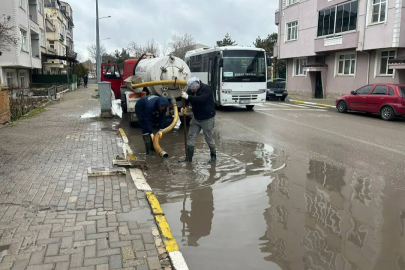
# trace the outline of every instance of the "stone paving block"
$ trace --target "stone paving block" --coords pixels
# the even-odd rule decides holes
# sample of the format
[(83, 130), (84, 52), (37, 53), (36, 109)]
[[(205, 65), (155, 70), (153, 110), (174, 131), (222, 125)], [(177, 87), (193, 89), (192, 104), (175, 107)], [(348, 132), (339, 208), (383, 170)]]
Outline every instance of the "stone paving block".
[(19, 260), (15, 262), (12, 268), (12, 270), (23, 270), (27, 268), (29, 261), (29, 259), (24, 259), (26, 260)]
[(97, 249), (100, 250), (108, 249), (108, 242), (107, 238), (100, 238), (102, 239), (97, 239)]
[(147, 259), (150, 270), (154, 270), (161, 269), (161, 266), (159, 258), (156, 256), (152, 257), (148, 257)]
[(85, 257), (86, 259), (91, 258), (97, 257), (96, 256), (96, 246), (94, 245), (90, 246), (86, 246), (85, 249)]
[(104, 264), (108, 263), (108, 257), (102, 257), (98, 258), (94, 258), (86, 259), (84, 261), (84, 266), (88, 266), (95, 265)]
[(110, 269), (118, 269), (122, 268), (122, 259), (121, 255), (114, 255), (110, 257), (110, 265), (109, 263)]
[(106, 238), (108, 237), (108, 234), (106, 233), (99, 233), (95, 234), (87, 234), (86, 237), (87, 240), (91, 240), (95, 239)]
[[(51, 270), (55, 269), (55, 268), (54, 264), (41, 264), (39, 265), (32, 265), (28, 266), (27, 269), (28, 270)], [(29, 263), (31, 264), (31, 262)]]
[(68, 270), (69, 268), (69, 262), (60, 262), (56, 264), (56, 266), (55, 270)]
[(44, 248), (43, 250), (32, 253), (30, 262), (29, 263), (30, 265), (41, 264), (43, 262), (46, 250)]
[(68, 236), (70, 237), (64, 237), (62, 238), (62, 242), (60, 248), (68, 248), (72, 247), (73, 243), (73, 239), (74, 240), (72, 236)]
[(83, 266), (84, 254), (84, 252), (80, 253), (71, 255), (71, 263), (70, 267), (72, 268), (73, 267), (79, 267)]
[(45, 257), (45, 258), (44, 262), (47, 263), (55, 263), (60, 262), (69, 261), (70, 255), (61, 255), (59, 256)]
[(135, 256), (134, 251), (132, 247), (133, 246), (129, 246), (127, 247), (122, 247), (121, 249), (122, 255), (124, 260), (131, 260), (135, 259)]
[(117, 248), (129, 246), (131, 245), (131, 241), (120, 241), (116, 242), (111, 242), (110, 245), (111, 248)]

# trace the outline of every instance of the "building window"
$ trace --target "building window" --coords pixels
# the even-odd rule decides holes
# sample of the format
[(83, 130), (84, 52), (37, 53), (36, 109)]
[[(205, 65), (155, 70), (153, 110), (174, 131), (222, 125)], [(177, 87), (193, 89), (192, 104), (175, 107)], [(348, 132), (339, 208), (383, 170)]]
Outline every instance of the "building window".
[(330, 7), (323, 10), (319, 11), (318, 18), (318, 31), (317, 36), (323, 36), (332, 35), (344, 32), (356, 30), (357, 28), (358, 0)]
[(7, 85), (8, 87), (12, 87), (13, 85), (13, 73), (11, 72), (6, 72), (6, 79)]
[(384, 50), (386, 51), (381, 51), (379, 55), (379, 65), (378, 72), (379, 70), (379, 75), (392, 75), (393, 73), (393, 69), (389, 69), (389, 65), (388, 64), (389, 60), (394, 59), (396, 54), (396, 51), (394, 50)]
[(19, 6), (23, 8), (25, 11), (26, 9), (27, 4), (26, 0), (19, 0)]
[(305, 58), (300, 58), (302, 59), (295, 59), (294, 62), (294, 76), (306, 76), (306, 71), (303, 70), (303, 65), (306, 65), (307, 61)]
[(55, 49), (54, 45), (54, 41), (49, 41), (49, 47), (53, 49)]
[(339, 56), (338, 54), (337, 73), (339, 75), (355, 75), (356, 59), (356, 54), (340, 54)]
[(43, 30), (41, 30), (40, 39), (40, 46), (45, 47), (46, 43), (45, 45), (45, 31)]
[(21, 72), (20, 75), (20, 85), (21, 87), (25, 87), (25, 74)]
[(298, 38), (298, 21), (292, 21), (294, 22), (287, 23), (286, 25), (287, 35), (286, 33), (287, 39), (287, 41), (297, 40)]
[(386, 18), (386, 16), (387, 0), (372, 0), (372, 23), (376, 23), (385, 22)]
[(20, 37), (21, 49), (22, 51), (26, 51), (27, 53), (27, 32), (23, 30), (20, 30)]
[(287, 0), (287, 6), (289, 6), (295, 4), (299, 2), (299, 0)]

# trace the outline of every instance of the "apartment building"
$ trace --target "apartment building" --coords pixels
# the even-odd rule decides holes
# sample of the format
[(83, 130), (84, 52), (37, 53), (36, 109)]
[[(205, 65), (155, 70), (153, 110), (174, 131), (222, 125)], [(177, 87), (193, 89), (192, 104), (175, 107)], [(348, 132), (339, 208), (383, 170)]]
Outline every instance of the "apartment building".
[(13, 26), (14, 35), (19, 38), (18, 45), (10, 47), (10, 50), (3, 52), (0, 58), (0, 75), (3, 86), (16, 87), (24, 88), (29, 86), (30, 80), (30, 75), (34, 72), (41, 69), (41, 54), (46, 48), (44, 21), (44, 4), (43, 0), (1, 0), (1, 14), (9, 18), (9, 26)]
[(274, 49), (274, 56), (287, 61), (287, 91), (314, 98), (333, 98), (357, 89), (364, 85), (374, 83), (405, 83), (405, 29), (404, 25), (405, 13), (402, 17), (403, 1), (398, 0), (279, 0), (279, 9), (275, 14), (275, 22), (278, 27), (278, 42)]
[[(58, 0), (51, 0), (45, 5), (45, 9), (47, 25), (49, 24), (49, 28), (47, 27), (46, 37), (47, 43), (47, 58), (44, 64), (43, 72), (46, 74), (66, 74), (68, 65), (66, 58), (74, 52), (73, 41), (73, 23), (72, 10), (69, 4)], [(52, 54), (62, 57), (51, 57)], [(65, 57), (65, 59), (61, 58)]]

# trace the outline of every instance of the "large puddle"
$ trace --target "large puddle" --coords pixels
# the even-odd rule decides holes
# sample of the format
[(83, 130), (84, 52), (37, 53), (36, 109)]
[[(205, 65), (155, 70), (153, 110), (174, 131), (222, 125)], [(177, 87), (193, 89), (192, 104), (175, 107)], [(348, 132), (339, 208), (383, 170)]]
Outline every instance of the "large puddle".
[[(201, 135), (197, 140), (195, 162), (190, 164), (176, 162), (184, 153), (183, 134), (181, 130), (164, 136), (162, 145), (171, 157), (164, 161), (158, 157), (147, 158), (150, 169), (146, 176), (148, 182), (156, 192), (177, 241), (190, 269), (331, 269), (405, 269), (405, 197), (402, 191), (387, 187), (386, 182), (390, 172), (382, 172), (382, 176), (373, 176), (323, 161), (322, 158), (296, 156), (292, 153), (285, 153), (265, 144), (223, 139), (217, 133), (218, 161), (215, 165), (207, 164), (209, 153)], [(143, 145), (139, 129), (125, 129), (134, 149), (140, 150), (137, 155), (142, 158)]]

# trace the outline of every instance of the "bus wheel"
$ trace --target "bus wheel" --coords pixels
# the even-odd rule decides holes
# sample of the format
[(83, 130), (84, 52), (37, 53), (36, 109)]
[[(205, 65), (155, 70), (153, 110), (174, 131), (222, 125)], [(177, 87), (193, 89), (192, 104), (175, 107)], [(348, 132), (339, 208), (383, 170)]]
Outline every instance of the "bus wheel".
[(249, 110), (253, 110), (254, 106), (255, 105), (246, 105), (246, 109)]

